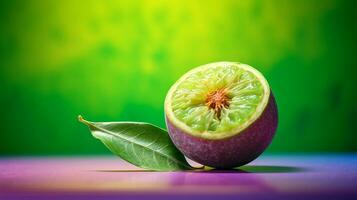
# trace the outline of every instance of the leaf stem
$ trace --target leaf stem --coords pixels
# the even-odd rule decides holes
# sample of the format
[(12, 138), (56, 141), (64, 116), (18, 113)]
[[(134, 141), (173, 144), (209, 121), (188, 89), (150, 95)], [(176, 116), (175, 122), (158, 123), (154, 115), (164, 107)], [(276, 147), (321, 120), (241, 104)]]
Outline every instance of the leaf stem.
[(78, 121), (88, 126), (92, 126), (92, 124), (88, 121), (84, 119), (81, 115), (78, 115)]

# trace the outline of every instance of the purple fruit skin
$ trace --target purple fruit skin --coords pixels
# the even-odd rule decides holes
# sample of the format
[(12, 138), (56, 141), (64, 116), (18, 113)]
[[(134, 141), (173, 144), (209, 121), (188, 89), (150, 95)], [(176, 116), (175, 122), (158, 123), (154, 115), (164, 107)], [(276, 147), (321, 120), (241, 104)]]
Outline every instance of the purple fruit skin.
[(271, 91), (268, 104), (260, 117), (247, 128), (238, 135), (220, 140), (209, 140), (196, 137), (188, 134), (172, 124), (166, 116), (166, 123), (170, 137), (178, 149), (187, 157), (203, 165), (210, 166), (216, 168), (230, 168), (242, 166), (256, 159), (268, 146), (271, 142), (275, 134), (278, 123), (278, 112), (274, 96)]

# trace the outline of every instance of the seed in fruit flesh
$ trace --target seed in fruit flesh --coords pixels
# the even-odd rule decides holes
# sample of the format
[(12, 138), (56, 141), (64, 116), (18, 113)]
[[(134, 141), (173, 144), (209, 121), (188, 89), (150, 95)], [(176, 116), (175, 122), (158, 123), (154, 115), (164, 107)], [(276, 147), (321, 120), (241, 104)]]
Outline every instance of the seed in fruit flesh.
[(268, 83), (261, 73), (249, 65), (235, 62), (216, 62), (197, 67), (183, 75), (170, 89), (166, 97), (165, 104), (165, 112), (166, 122), (169, 134), (174, 143), (177, 147), (184, 155), (193, 160), (204, 165), (219, 168), (228, 168), (237, 167), (249, 163), (260, 155), (267, 147), (271, 142), (276, 130), (278, 121), (277, 105)]

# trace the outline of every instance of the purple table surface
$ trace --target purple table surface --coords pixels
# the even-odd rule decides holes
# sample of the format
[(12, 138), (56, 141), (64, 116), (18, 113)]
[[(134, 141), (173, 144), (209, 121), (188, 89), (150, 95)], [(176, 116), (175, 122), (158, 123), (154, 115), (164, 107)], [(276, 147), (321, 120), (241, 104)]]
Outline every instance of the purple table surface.
[(228, 199), (357, 199), (357, 154), (286, 154), (276, 155), (263, 155), (251, 163), (238, 169), (230, 170), (159, 172), (139, 169), (113, 156), (49, 157), (0, 157), (0, 199), (137, 199), (141, 198), (148, 199)]

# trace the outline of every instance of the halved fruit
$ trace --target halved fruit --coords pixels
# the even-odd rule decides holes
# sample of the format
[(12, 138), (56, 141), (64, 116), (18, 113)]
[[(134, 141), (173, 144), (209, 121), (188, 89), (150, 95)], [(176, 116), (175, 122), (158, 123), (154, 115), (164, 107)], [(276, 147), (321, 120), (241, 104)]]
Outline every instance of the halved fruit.
[(170, 89), (166, 97), (165, 106), (166, 121), (169, 133), (175, 145), (189, 158), (204, 165), (221, 168), (227, 168), (239, 166), (247, 163), (259, 156), (270, 143), (277, 127), (277, 110), (274, 98), (266, 80), (260, 72), (248, 65), (235, 62), (217, 62), (204, 65), (196, 68), (188, 72), (179, 79)]

